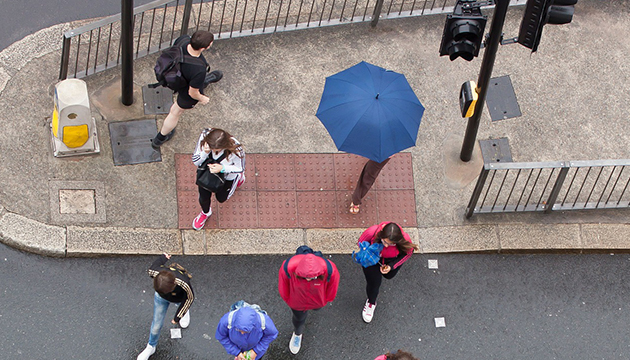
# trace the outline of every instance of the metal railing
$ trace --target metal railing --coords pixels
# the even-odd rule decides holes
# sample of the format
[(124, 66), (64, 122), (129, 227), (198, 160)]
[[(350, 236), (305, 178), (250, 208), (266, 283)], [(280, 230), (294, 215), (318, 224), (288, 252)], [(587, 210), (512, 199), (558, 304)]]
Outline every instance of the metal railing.
[[(180, 34), (191, 33), (199, 29), (211, 31), (219, 39), (254, 35), (351, 23), (371, 21), (374, 26), (379, 19), (389, 19), (452, 12), (457, 0), (157, 0), (134, 9), (134, 58), (136, 59), (161, 50), (171, 45)], [(66, 32), (63, 36), (63, 45), (59, 79), (65, 79), (69, 77), (81, 78), (119, 65), (121, 60), (120, 31), (120, 13)], [(510, 5), (524, 5), (527, 0), (511, 0)]]
[(489, 163), (484, 165), (477, 182), (466, 211), (466, 217), (470, 218), (473, 214), (488, 213), (531, 212), (542, 212), (549, 213), (555, 210), (579, 210), (625, 208), (630, 208), (630, 160), (597, 160), (595, 161), (545, 162), (529, 163)]

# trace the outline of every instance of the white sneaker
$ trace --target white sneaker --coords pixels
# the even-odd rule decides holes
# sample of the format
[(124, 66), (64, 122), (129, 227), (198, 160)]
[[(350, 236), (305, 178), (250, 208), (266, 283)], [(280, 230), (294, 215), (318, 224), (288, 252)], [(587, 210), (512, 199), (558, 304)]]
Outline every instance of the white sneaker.
[(137, 360), (148, 360), (150, 356), (154, 354), (156, 349), (155, 347), (148, 344), (147, 343), (147, 347), (138, 355)]
[(188, 327), (190, 323), (190, 313), (188, 310), (185, 315), (180, 319), (179, 324), (182, 327), (180, 328), (184, 328), (184, 329)]
[(373, 316), (376, 305), (377, 304), (370, 304), (368, 299), (366, 302), (362, 312), (362, 317), (364, 321), (364, 322), (369, 323), (372, 321)]
[(300, 351), (301, 345), (302, 335), (299, 335), (299, 336), (294, 333), (293, 333), (289, 344), (289, 348), (292, 354), (296, 354)]

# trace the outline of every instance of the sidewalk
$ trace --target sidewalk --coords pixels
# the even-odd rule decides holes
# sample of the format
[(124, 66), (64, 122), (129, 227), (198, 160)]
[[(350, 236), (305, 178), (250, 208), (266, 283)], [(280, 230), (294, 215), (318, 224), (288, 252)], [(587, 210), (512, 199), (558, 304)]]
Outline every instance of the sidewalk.
[[(332, 140), (315, 115), (326, 77), (364, 60), (405, 74), (425, 108), (416, 147), (406, 151), (411, 153), (417, 218), (417, 227), (407, 229), (424, 253), (445, 252), (630, 249), (629, 210), (536, 214), (478, 215), (467, 221), (463, 214), (482, 163), (478, 149), (469, 165), (457, 160), (467, 122), (459, 115), (458, 94), (462, 81), (476, 80), (482, 57), (468, 63), (437, 56), (445, 15), (382, 21), (375, 30), (366, 23), (217, 41), (205, 55), (213, 68), (224, 70), (224, 79), (207, 90), (212, 103), (184, 113), (174, 139), (162, 147), (162, 162), (114, 167), (107, 123), (118, 121), (149, 118), (142, 111), (141, 86), (154, 81), (153, 67), (157, 54), (135, 61), (134, 78), (137, 89), (136, 104), (128, 109), (119, 104), (119, 69), (114, 69), (86, 78), (102, 149), (100, 155), (59, 159), (52, 156), (48, 118), (52, 112), (52, 90), (57, 81), (62, 31), (77, 25), (65, 24), (40, 31), (0, 52), (0, 121), (5, 125), (0, 133), (0, 239), (17, 248), (48, 255), (63, 256), (114, 254), (153, 254), (165, 251), (175, 254), (237, 254), (290, 253), (303, 242), (327, 252), (350, 252), (363, 228), (209, 229), (199, 232), (179, 228), (175, 156), (192, 152), (201, 128), (214, 125), (232, 132), (251, 154), (323, 154), (337, 152)], [(626, 56), (630, 50), (624, 34), (630, 27), (630, 4), (589, 0), (579, 1), (573, 23), (563, 26), (546, 25), (537, 54), (519, 45), (500, 46), (492, 77), (510, 75), (523, 116), (492, 123), (485, 109), (477, 139), (508, 137), (514, 161), (628, 159), (630, 103), (630, 70)], [(92, 189), (95, 195), (94, 216), (59, 216), (59, 189)], [(503, 29), (506, 37), (516, 36), (524, 7), (511, 7)]]

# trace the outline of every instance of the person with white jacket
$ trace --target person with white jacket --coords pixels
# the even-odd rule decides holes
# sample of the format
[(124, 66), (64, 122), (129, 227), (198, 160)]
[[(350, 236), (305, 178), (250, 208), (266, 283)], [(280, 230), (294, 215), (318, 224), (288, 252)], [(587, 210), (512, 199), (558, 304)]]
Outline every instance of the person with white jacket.
[[(223, 187), (214, 192), (216, 199), (219, 203), (223, 203), (232, 196), (237, 187), (241, 186), (245, 179), (244, 171), (245, 167), (245, 153), (240, 143), (227, 132), (221, 129), (206, 128), (202, 132), (199, 138), (192, 160), (197, 167), (206, 166), (209, 168), (210, 172), (223, 177), (224, 181)], [(213, 192), (198, 185), (199, 193), (199, 202), (202, 210), (198, 216), (194, 219), (192, 225), (195, 230), (201, 230), (204, 226), (207, 219), (212, 214), (211, 203), (211, 197)]]

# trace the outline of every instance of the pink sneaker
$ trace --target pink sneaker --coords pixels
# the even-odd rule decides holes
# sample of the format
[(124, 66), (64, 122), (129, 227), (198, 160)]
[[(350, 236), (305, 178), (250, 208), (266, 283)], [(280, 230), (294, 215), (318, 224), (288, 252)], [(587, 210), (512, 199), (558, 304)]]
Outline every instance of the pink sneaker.
[(206, 215), (203, 211), (199, 213), (199, 214), (193, 221), (192, 225), (193, 229), (197, 230), (201, 230), (204, 226), (206, 221), (212, 213), (212, 212), (211, 208), (210, 211), (208, 215)]

